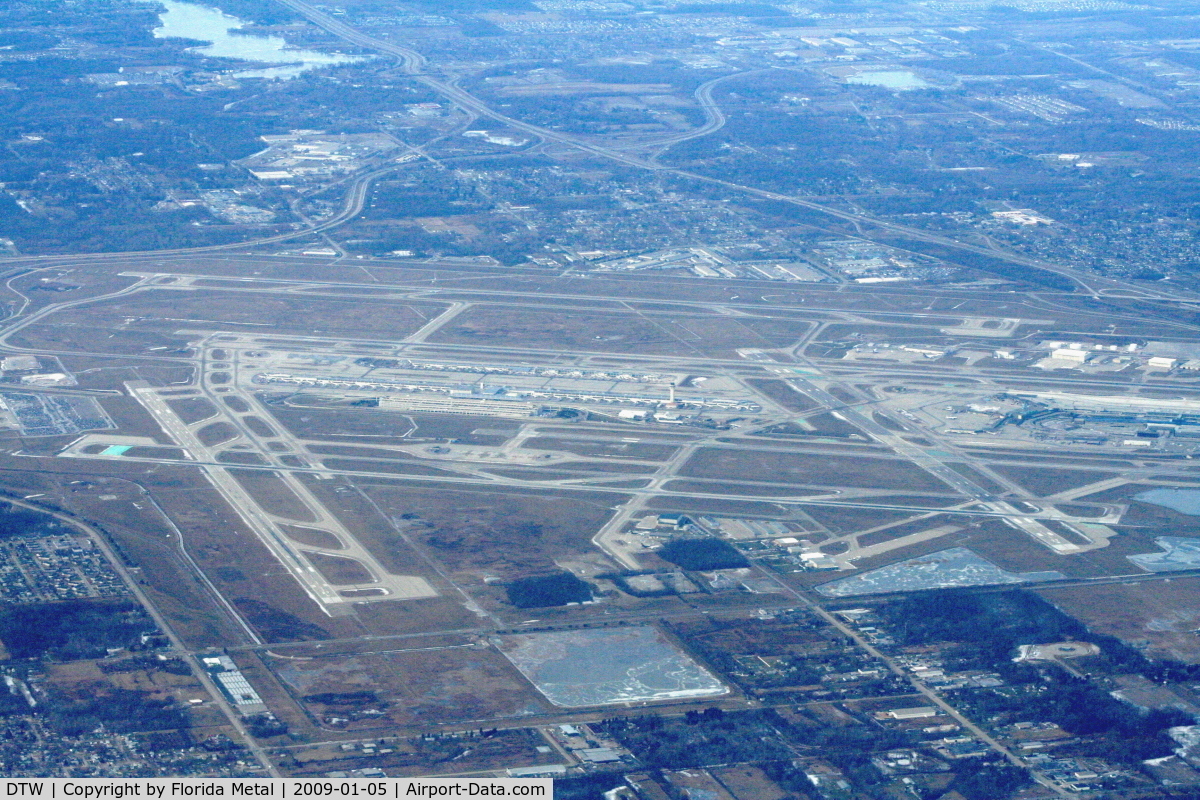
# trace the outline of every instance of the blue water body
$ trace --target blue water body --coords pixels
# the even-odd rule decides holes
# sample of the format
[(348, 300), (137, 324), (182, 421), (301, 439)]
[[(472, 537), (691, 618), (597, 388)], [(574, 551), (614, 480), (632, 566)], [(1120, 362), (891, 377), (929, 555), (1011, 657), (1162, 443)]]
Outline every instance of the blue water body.
[(233, 76), (241, 78), (292, 78), (309, 69), (336, 64), (352, 63), (364, 59), (360, 57), (293, 48), (281, 37), (237, 34), (232, 32), (245, 26), (246, 22), (215, 9), (175, 0), (158, 0), (166, 9), (159, 17), (160, 25), (152, 31), (156, 38), (182, 38), (208, 42), (208, 45), (191, 48), (196, 52), (206, 56), (236, 59), (272, 66), (266, 68), (237, 71)]
[(122, 455), (126, 452), (131, 449), (131, 446), (115, 445), (111, 445), (104, 450), (101, 454), (104, 455)]
[(1134, 499), (1172, 509), (1181, 513), (1200, 516), (1200, 489), (1177, 489), (1159, 488), (1136, 494)]
[(859, 73), (846, 79), (849, 84), (868, 85), (901, 90), (924, 88), (932, 85), (908, 70), (887, 70)]

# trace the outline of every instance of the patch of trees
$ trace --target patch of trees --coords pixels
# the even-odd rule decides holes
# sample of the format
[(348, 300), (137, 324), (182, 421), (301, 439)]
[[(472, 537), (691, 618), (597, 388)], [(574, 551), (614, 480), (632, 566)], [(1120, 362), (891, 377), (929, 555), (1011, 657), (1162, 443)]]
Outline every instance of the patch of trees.
[(605, 732), (615, 737), (645, 764), (652, 767), (672, 769), (692, 768), (723, 764), (783, 760), (791, 757), (791, 752), (780, 738), (774, 727), (762, 712), (727, 713), (712, 707), (703, 711), (692, 711), (684, 719), (655, 716), (641, 716), (604, 721), (600, 726)]
[(508, 601), (519, 608), (534, 608), (559, 606), (574, 602), (585, 602), (592, 599), (592, 586), (566, 571), (548, 575), (525, 578), (514, 581), (506, 586)]
[(323, 705), (342, 706), (372, 705), (380, 702), (377, 694), (372, 691), (355, 691), (351, 692), (330, 692), (307, 695), (302, 698), (306, 702), (318, 703)]
[(656, 552), (660, 557), (689, 571), (702, 571), (748, 567), (747, 559), (727, 542), (717, 539), (706, 538), (704, 539), (679, 539), (669, 542)]
[(154, 623), (141, 606), (130, 600), (70, 600), (61, 602), (22, 604), (0, 604), (0, 639), (12, 657), (17, 659), (42, 658), (64, 661), (105, 657), (109, 647), (123, 648), (136, 646), (142, 633), (154, 630)]
[(1083, 623), (1067, 615), (1034, 593), (1023, 590), (975, 594), (951, 590), (918, 593), (880, 607), (876, 610), (900, 644), (917, 645), (956, 641), (962, 645), (951, 653), (963, 668), (993, 669), (1018, 682), (1038, 680), (1035, 672), (1026, 666), (1013, 664), (1011, 658), (1017, 645), (1073, 640), (1095, 643), (1102, 650), (1098, 660), (1109, 672), (1135, 673), (1157, 682), (1192, 682), (1200, 680), (1200, 666), (1169, 660), (1153, 661), (1115, 637), (1090, 631)]
[(250, 717), (246, 721), (246, 726), (251, 735), (257, 738), (267, 738), (284, 735), (289, 731), (287, 725), (268, 712)]
[(554, 800), (603, 800), (606, 792), (625, 783), (623, 770), (622, 771), (600, 772), (564, 779), (555, 779), (554, 784)]
[(29, 713), (30, 707), (22, 694), (16, 689), (7, 687), (6, 685), (0, 684), (0, 717), (16, 715), (23, 715)]
[(103, 725), (107, 730), (120, 733), (155, 730), (184, 729), (190, 726), (186, 714), (169, 699), (158, 700), (150, 698), (148, 693), (97, 684), (97, 691), (82, 692), (69, 696), (60, 693), (50, 702), (49, 721), (53, 728), (62, 736), (81, 736)]
[(266, 641), (302, 641), (327, 639), (331, 636), (326, 630), (289, 613), (280, 610), (262, 601), (249, 598), (238, 598), (233, 601), (234, 606), (259, 633)]
[(994, 800), (1009, 797), (1032, 783), (1029, 773), (1025, 770), (1004, 763), (981, 763), (973, 762), (968, 767), (957, 772), (950, 789), (957, 792), (970, 800)]
[(148, 672), (159, 671), (177, 675), (191, 675), (192, 671), (188, 664), (180, 658), (160, 658), (156, 655), (139, 655), (113, 662), (103, 662), (98, 665), (101, 671), (110, 674), (143, 670)]
[(34, 537), (59, 529), (59, 524), (52, 516), (19, 507), (0, 501), (0, 539), (19, 537)]
[(1176, 709), (1157, 709), (1146, 712), (1116, 699), (1103, 689), (1057, 670), (1045, 670), (1041, 683), (1028, 685), (1019, 693), (976, 693), (967, 700), (971, 713), (1012, 721), (1034, 719), (1051, 721), (1069, 732), (1088, 739), (1080, 745), (1082, 754), (1130, 764), (1171, 754), (1174, 744), (1166, 734), (1169, 727), (1194, 724), (1191, 716)]
[(138, 749), (146, 752), (163, 752), (188, 749), (196, 745), (195, 740), (188, 729), (167, 731), (158, 731), (131, 736), (137, 742)]
[(898, 641), (907, 645), (927, 644), (948, 641), (969, 643), (974, 646), (988, 648), (988, 663), (1008, 657), (1016, 644), (1060, 641), (1084, 636), (1087, 630), (1080, 622), (1066, 615), (1035, 594), (1018, 590), (1005, 592), (975, 594), (948, 590), (912, 594), (898, 601), (881, 606), (877, 611)]
[(241, 19), (263, 25), (273, 25), (282, 24), (303, 20), (300, 16), (289, 8), (272, 0), (219, 0), (219, 3), (212, 0), (199, 0), (200, 3)]
[(0, 46), (11, 52), (30, 52), (54, 47), (58, 42), (58, 37), (33, 31), (7, 30), (0, 33)]

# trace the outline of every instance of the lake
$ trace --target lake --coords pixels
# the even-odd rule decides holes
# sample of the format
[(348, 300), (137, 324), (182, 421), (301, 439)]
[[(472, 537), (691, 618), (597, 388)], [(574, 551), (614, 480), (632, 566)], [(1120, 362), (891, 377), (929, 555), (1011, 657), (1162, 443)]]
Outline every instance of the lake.
[(901, 90), (931, 87), (931, 84), (922, 79), (912, 72), (907, 70), (889, 70), (883, 71), (865, 72), (854, 75), (846, 79), (848, 83), (862, 85), (869, 85)]
[(1200, 515), (1200, 490), (1192, 489), (1177, 489), (1157, 488), (1137, 494), (1133, 499), (1169, 508), (1184, 514), (1193, 515)]
[(350, 63), (365, 60), (361, 57), (293, 48), (281, 37), (237, 34), (232, 32), (245, 26), (246, 22), (215, 9), (175, 0), (158, 0), (166, 9), (160, 16), (160, 26), (153, 30), (155, 38), (183, 38), (208, 42), (211, 44), (190, 49), (206, 56), (237, 59), (271, 66), (261, 69), (252, 69), (235, 72), (233, 76), (241, 78), (268, 78), (285, 79), (292, 78), (307, 70), (328, 65)]

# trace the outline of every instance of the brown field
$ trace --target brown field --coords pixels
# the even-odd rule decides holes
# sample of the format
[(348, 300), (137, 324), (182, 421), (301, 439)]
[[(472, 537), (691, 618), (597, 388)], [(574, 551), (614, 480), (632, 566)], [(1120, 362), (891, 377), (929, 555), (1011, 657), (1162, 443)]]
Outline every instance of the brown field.
[[(141, 587), (167, 618), (189, 647), (203, 648), (242, 641), (235, 628), (198, 581), (178, 552), (173, 533), (153, 506), (144, 502), (144, 496), (131, 483), (88, 475), (97, 485), (70, 484), (76, 475), (54, 475), (3, 470), (0, 474), (0, 491), (19, 496), (36, 492), (57, 491), (60, 508), (103, 529), (116, 550), (140, 568)], [(157, 484), (189, 479), (191, 471), (164, 465), (156, 467)], [(103, 491), (113, 495), (114, 499), (101, 501), (97, 498)]]
[(152, 352), (156, 354), (177, 357), (186, 353), (187, 337), (149, 331), (117, 330), (100, 329), (61, 321), (57, 323), (43, 323), (30, 325), (12, 336), (12, 342), (20, 346), (38, 350), (98, 353), (117, 355), (142, 355)]
[(931, 517), (911, 521), (856, 537), (860, 547), (866, 547), (900, 538), (944, 525), (951, 524), (959, 521), (956, 516), (944, 515), (935, 515)]
[[(335, 619), (327, 616), (308, 598), (291, 576), (244, 525), (239, 517), (194, 469), (172, 468), (174, 474), (166, 474), (147, 487), (178, 527), (190, 555), (222, 594), (231, 601), (267, 642), (357, 635), (361, 630), (352, 617)], [(163, 593), (172, 594), (201, 585), (189, 577), (185, 580), (175, 577), (180, 586), (164, 586)], [(140, 561), (145, 544), (134, 540), (132, 544)], [(225, 641), (238, 641), (237, 634), (227, 634)], [(180, 614), (194, 613), (187, 607), (180, 607)]]
[[(619, 494), (558, 493), (551, 490), (527, 493), (515, 490), (459, 489), (410, 484), (403, 486), (368, 484), (360, 480), (355, 481), (403, 533), (427, 555), (452, 571), (507, 579), (557, 570), (554, 559), (595, 552), (590, 540), (611, 513), (611, 507), (623, 499)], [(375, 527), (360, 530), (359, 538), (388, 568), (398, 572), (410, 571), (412, 555), (400, 534)]]
[[(540, 435), (553, 437), (586, 435), (599, 441), (618, 441), (625, 438), (631, 438), (627, 429), (614, 430), (610, 427), (605, 427), (583, 424), (568, 426), (555, 426), (539, 427)], [(639, 432), (636, 438), (660, 444), (684, 444), (692, 441), (697, 438), (696, 434), (677, 433), (655, 430), (651, 431)], [(595, 359), (594, 363), (599, 363), (601, 359)]]
[(381, 473), (403, 475), (442, 476), (456, 476), (454, 472), (427, 466), (409, 461), (403, 461), (376, 459), (354, 459), (333, 457), (321, 458), (321, 463), (328, 469), (337, 471)]
[[(1028, 458), (1036, 457), (1039, 464), (1050, 464), (1058, 466), (1075, 467), (1101, 467), (1122, 470), (1135, 468), (1139, 465), (1132, 461), (1115, 459), (1098, 455), (1083, 453), (1073, 453), (1066, 455), (1060, 451), (1033, 448), (1020, 450), (1020, 455)], [(989, 460), (998, 458), (996, 450), (991, 448), (978, 448), (964, 447), (962, 452)]]
[(831, 487), (879, 488), (912, 491), (948, 491), (949, 487), (915, 465), (902, 460), (795, 453), (717, 448), (699, 449), (679, 471), (680, 476), (719, 480), (735, 477), (743, 480)]
[(718, 481), (714, 480), (672, 480), (664, 483), (663, 488), (669, 491), (679, 493), (716, 494), (717, 495), (763, 497), (802, 498), (828, 493), (824, 490), (810, 489), (788, 485), (735, 483), (729, 480)]
[(784, 381), (778, 380), (753, 379), (745, 382), (788, 410), (796, 412), (805, 412), (818, 409), (821, 405), (806, 395), (800, 392)]
[(737, 800), (783, 800), (791, 795), (785, 791), (759, 767), (751, 764), (742, 764), (733, 766), (714, 768), (709, 772), (732, 793)]
[(190, 291), (151, 291), (100, 302), (81, 312), (74, 308), (63, 317), (53, 314), (47, 318), (50, 325), (61, 325), (64, 318), (77, 320), (81, 327), (104, 332), (128, 326), (135, 331), (155, 332), (169, 335), (180, 329), (231, 330), (240, 332), (260, 330), (267, 324), (271, 332), (320, 333), (324, 335), (375, 338), (403, 337), (446, 309), (444, 304), (433, 302), (390, 301), (363, 298), (345, 299), (311, 296), (299, 297), (275, 293), (210, 290)]
[(342, 549), (342, 544), (336, 536), (325, 531), (307, 527), (282, 524), (278, 524), (278, 528), (290, 538), (302, 544), (329, 549)]
[(355, 559), (329, 555), (315, 552), (304, 552), (305, 556), (329, 583), (336, 586), (369, 583), (373, 577), (369, 570), (364, 567), (362, 563)]
[(559, 462), (554, 465), (556, 469), (589, 473), (640, 474), (653, 473), (656, 469), (656, 465), (644, 465), (607, 462), (603, 463), (595, 462)]
[[(30, 303), (28, 311), (32, 312), (42, 307), (68, 299), (74, 301), (116, 291), (130, 286), (137, 281), (137, 277), (117, 274), (114, 270), (101, 268), (92, 270), (86, 269), (73, 269), (59, 281), (47, 281), (43, 272), (37, 271), (15, 278), (11, 282), (11, 288), (27, 293)], [(44, 291), (51, 286), (61, 291)]]
[(1066, 613), (1080, 620), (1097, 632), (1112, 635), (1145, 652), (1150, 657), (1176, 660), (1194, 664), (1200, 663), (1200, 638), (1195, 634), (1200, 625), (1200, 609), (1194, 601), (1200, 588), (1200, 577), (1177, 577), (1166, 581), (1154, 581), (1128, 584), (1038, 589), (1038, 593)]
[(810, 621), (745, 619), (700, 620), (699, 622), (675, 623), (670, 630), (684, 642), (702, 646), (702, 650), (716, 650), (734, 655), (749, 654), (757, 655), (808, 654), (834, 649), (835, 641), (819, 627), (811, 625)]
[[(410, 439), (437, 439), (454, 438), (465, 444), (492, 446), (501, 444), (519, 429), (519, 423), (510, 420), (431, 414), (403, 414), (364, 408), (351, 408), (299, 407), (270, 404), (266, 407), (277, 421), (295, 435), (305, 438), (324, 439), (355, 437), (371, 437), (378, 441), (401, 437), (411, 432)], [(480, 429), (493, 432), (475, 434)]]
[[(376, 601), (356, 608), (359, 621), (368, 632), (374, 634), (399, 634), (435, 631), (468, 629), (479, 625), (479, 617), (464, 608), (461, 597), (456, 595), (414, 600), (390, 601)], [(409, 569), (410, 574), (415, 570)]]
[(1094, 471), (1073, 470), (1056, 467), (1037, 467), (1002, 464), (989, 464), (992, 470), (1005, 476), (1039, 496), (1045, 496), (1117, 477), (1117, 473)]
[(743, 347), (781, 347), (799, 340), (810, 327), (810, 323), (763, 320), (738, 320), (718, 316), (652, 315), (564, 312), (547, 309), (497, 306), (476, 306), (465, 311), (430, 337), (428, 341), (461, 344), (486, 344), (574, 351), (609, 352), (633, 352), (644, 354), (735, 356), (735, 349)]
[(1004, 486), (969, 465), (963, 463), (947, 462), (946, 466), (958, 473), (986, 491), (995, 494), (1003, 494), (1006, 490)]
[(137, 446), (131, 448), (123, 454), (124, 456), (132, 458), (146, 458), (159, 459), (184, 460), (184, 451), (178, 448), (160, 447)]
[(273, 437), (279, 435), (266, 422), (259, 417), (254, 415), (246, 415), (241, 417), (241, 421), (256, 435), (262, 437)]
[(217, 409), (207, 400), (201, 397), (186, 398), (165, 400), (170, 409), (184, 422), (190, 424), (202, 421), (217, 414)]
[(346, 726), (350, 731), (393, 730), (395, 726), (411, 726), (509, 718), (532, 709), (545, 710), (549, 708), (504, 657), (489, 647), (481, 648), (465, 642), (439, 650), (325, 657), (304, 661), (269, 660), (272, 670), (319, 719), (331, 715), (344, 716), (353, 706), (310, 700), (315, 695), (368, 691), (377, 693), (377, 701), (361, 703), (362, 707), (384, 708), (384, 717), (370, 717)]
[(196, 434), (201, 443), (207, 446), (213, 446), (232, 439), (238, 435), (238, 431), (234, 426), (227, 422), (222, 421), (212, 423), (198, 430)]
[(586, 457), (609, 458), (625, 458), (660, 461), (668, 459), (678, 452), (678, 448), (670, 445), (645, 442), (626, 442), (610, 440), (585, 440), (565, 439), (546, 436), (528, 438), (522, 445), (523, 448), (540, 450), (563, 451)]
[(301, 522), (315, 522), (315, 517), (303, 502), (283, 481), (277, 474), (268, 471), (231, 468), (229, 472), (266, 512), (272, 514)]
[(912, 512), (896, 511), (881, 509), (813, 505), (802, 505), (804, 512), (834, 533), (848, 533), (900, 521), (912, 516)]
[[(1020, 572), (1032, 570), (1057, 570), (1071, 577), (1094, 577), (1116, 575), (1143, 574), (1142, 570), (1128, 560), (1127, 556), (1141, 553), (1160, 552), (1153, 539), (1157, 536), (1166, 535), (1167, 531), (1125, 526), (1112, 526), (1120, 534), (1112, 539), (1107, 547), (1064, 558), (1056, 556), (1028, 535), (997, 520), (980, 521), (978, 533), (962, 543), (1006, 569)], [(942, 540), (946, 541), (964, 535), (965, 531)]]
[(873, 411), (871, 415), (873, 421), (887, 429), (894, 432), (901, 432), (906, 430), (901, 424), (897, 422), (889, 416), (879, 411)]
[(172, 440), (163, 432), (154, 419), (139, 402), (130, 397), (124, 396), (119, 397), (105, 396), (97, 399), (116, 425), (119, 432), (127, 435), (151, 437), (164, 444), (173, 444)]
[(227, 450), (218, 454), (216, 460), (221, 463), (236, 464), (251, 466), (264, 466), (268, 464), (267, 460), (261, 455), (255, 452), (231, 450)]
[(374, 447), (354, 445), (324, 444), (313, 444), (306, 447), (309, 452), (318, 455), (341, 456), (356, 458), (366, 458), (414, 462), (418, 462), (421, 460), (408, 453), (397, 450)]

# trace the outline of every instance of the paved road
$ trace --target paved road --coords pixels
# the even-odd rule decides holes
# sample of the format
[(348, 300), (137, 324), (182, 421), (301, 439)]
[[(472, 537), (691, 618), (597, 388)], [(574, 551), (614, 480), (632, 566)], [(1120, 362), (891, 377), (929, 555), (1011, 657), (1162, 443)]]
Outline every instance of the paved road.
[(498, 112), (479, 99), (457, 86), (425, 72), (425, 59), (415, 51), (365, 34), (302, 0), (277, 0), (329, 32), (357, 45), (395, 56), (399, 59), (405, 72), (418, 81), (471, 112), (548, 141), (553, 141), (634, 167), (670, 173), (741, 192), (806, 208), (845, 221), (872, 226), (918, 240), (1055, 273), (1069, 279), (1086, 293), (1101, 297), (1106, 293), (1176, 302), (1183, 299), (1200, 300), (1200, 293), (1178, 287), (1162, 290), (1093, 274), (1009, 252), (972, 244), (924, 230), (886, 221), (792, 196), (670, 167), (577, 137), (521, 121)]
[[(7, 496), (4, 501), (10, 504), (54, 517), (70, 527), (84, 531), (102, 552), (136, 598), (170, 642), (174, 653), (187, 661), (194, 675), (221, 710), (230, 725), (239, 735), (257, 761), (271, 777), (282, 777), (264, 750), (247, 730), (240, 714), (226, 698), (208, 672), (198, 661), (197, 652), (187, 649), (175, 630), (142, 590), (138, 581), (125, 568), (123, 559), (113, 551), (104, 535), (88, 524), (62, 513)], [(202, 651), (205, 656), (210, 651)]]

